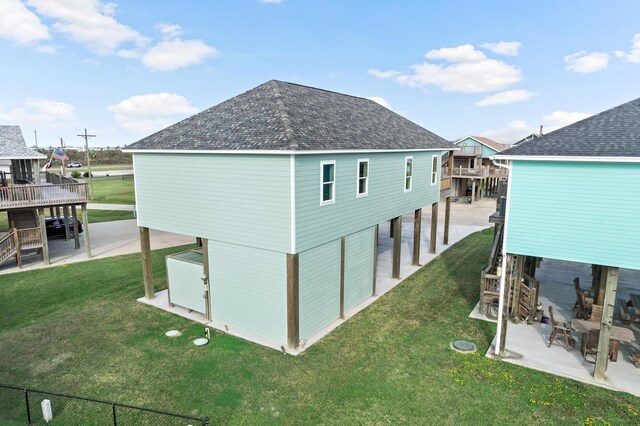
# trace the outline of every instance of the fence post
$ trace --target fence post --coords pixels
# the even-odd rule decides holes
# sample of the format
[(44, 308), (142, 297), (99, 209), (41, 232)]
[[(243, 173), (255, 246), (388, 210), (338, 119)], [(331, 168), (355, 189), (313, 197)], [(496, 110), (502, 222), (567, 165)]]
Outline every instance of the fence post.
[(117, 426), (116, 411), (116, 407), (115, 403), (112, 403), (112, 407), (113, 423), (114, 426)]
[(28, 425), (32, 425), (31, 420), (30, 411), (28, 395), (28, 391), (25, 387), (24, 391), (26, 404), (26, 411), (27, 415)]
[(209, 417), (205, 417), (204, 421), (205, 421), (203, 426), (209, 426)]

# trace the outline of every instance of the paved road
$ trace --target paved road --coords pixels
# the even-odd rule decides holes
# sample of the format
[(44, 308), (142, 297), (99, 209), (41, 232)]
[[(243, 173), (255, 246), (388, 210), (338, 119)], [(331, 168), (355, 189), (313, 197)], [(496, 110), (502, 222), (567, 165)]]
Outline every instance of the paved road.
[(115, 204), (106, 204), (88, 203), (87, 206), (88, 209), (101, 210), (108, 210), (129, 211), (133, 211), (134, 207), (133, 205)]

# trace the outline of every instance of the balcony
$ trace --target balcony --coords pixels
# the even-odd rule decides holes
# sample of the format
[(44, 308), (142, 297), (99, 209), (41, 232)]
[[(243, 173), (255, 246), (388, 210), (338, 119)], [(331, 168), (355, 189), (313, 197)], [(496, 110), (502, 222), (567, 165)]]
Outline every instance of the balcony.
[(473, 146), (459, 145), (460, 150), (455, 152), (454, 155), (456, 157), (481, 157), (482, 155), (482, 147), (480, 146)]
[(457, 167), (452, 169), (452, 174), (454, 178), (460, 178), (483, 179), (489, 177), (489, 170), (487, 167), (479, 168), (467, 168)]
[(41, 207), (77, 204), (83, 204), (88, 202), (86, 184), (75, 182), (73, 183), (34, 185), (13, 185), (6, 187), (0, 187), (0, 210)]

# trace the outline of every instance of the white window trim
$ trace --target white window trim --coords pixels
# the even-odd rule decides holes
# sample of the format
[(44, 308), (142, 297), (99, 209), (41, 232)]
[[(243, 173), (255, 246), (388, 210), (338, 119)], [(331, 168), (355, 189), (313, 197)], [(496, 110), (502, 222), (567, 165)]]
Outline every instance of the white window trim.
[[(370, 164), (368, 158), (357, 159), (356, 178), (356, 198), (364, 197), (368, 195), (369, 180), (370, 174)], [(359, 192), (360, 174), (359, 176), (360, 168), (360, 164), (366, 162), (367, 164), (367, 175), (365, 179), (365, 192), (361, 194)]]
[[(435, 186), (437, 184), (438, 174), (438, 169), (440, 165), (440, 161), (436, 160), (438, 159), (438, 155), (433, 155), (432, 158), (432, 163), (431, 182), (431, 186)], [(436, 159), (435, 165), (435, 169), (434, 166), (434, 159)]]
[[(407, 192), (411, 192), (413, 187), (413, 177), (414, 173), (413, 156), (409, 156), (405, 157), (405, 166), (403, 176), (403, 188), (405, 193)], [(406, 188), (407, 170), (408, 160), (411, 160), (412, 167), (411, 169), (410, 184), (408, 189)]]
[[(337, 161), (333, 160), (320, 161), (320, 205), (327, 205), (335, 203), (336, 195), (336, 183), (337, 173), (336, 162)], [(323, 198), (323, 185), (324, 183), (323, 178), (324, 172), (323, 174), (324, 165), (328, 165), (330, 164), (334, 166), (334, 178), (332, 183), (333, 187), (332, 195), (332, 199), (324, 201)]]

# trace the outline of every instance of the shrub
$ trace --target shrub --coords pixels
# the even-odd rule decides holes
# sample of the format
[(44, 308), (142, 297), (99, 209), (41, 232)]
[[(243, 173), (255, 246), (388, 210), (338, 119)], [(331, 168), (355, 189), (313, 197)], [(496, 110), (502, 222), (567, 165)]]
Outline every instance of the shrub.
[(71, 177), (75, 179), (80, 178), (82, 176), (81, 172), (77, 171), (73, 171), (71, 174)]
[(90, 175), (91, 174), (87, 171), (86, 171), (81, 175), (85, 178), (88, 178)]

